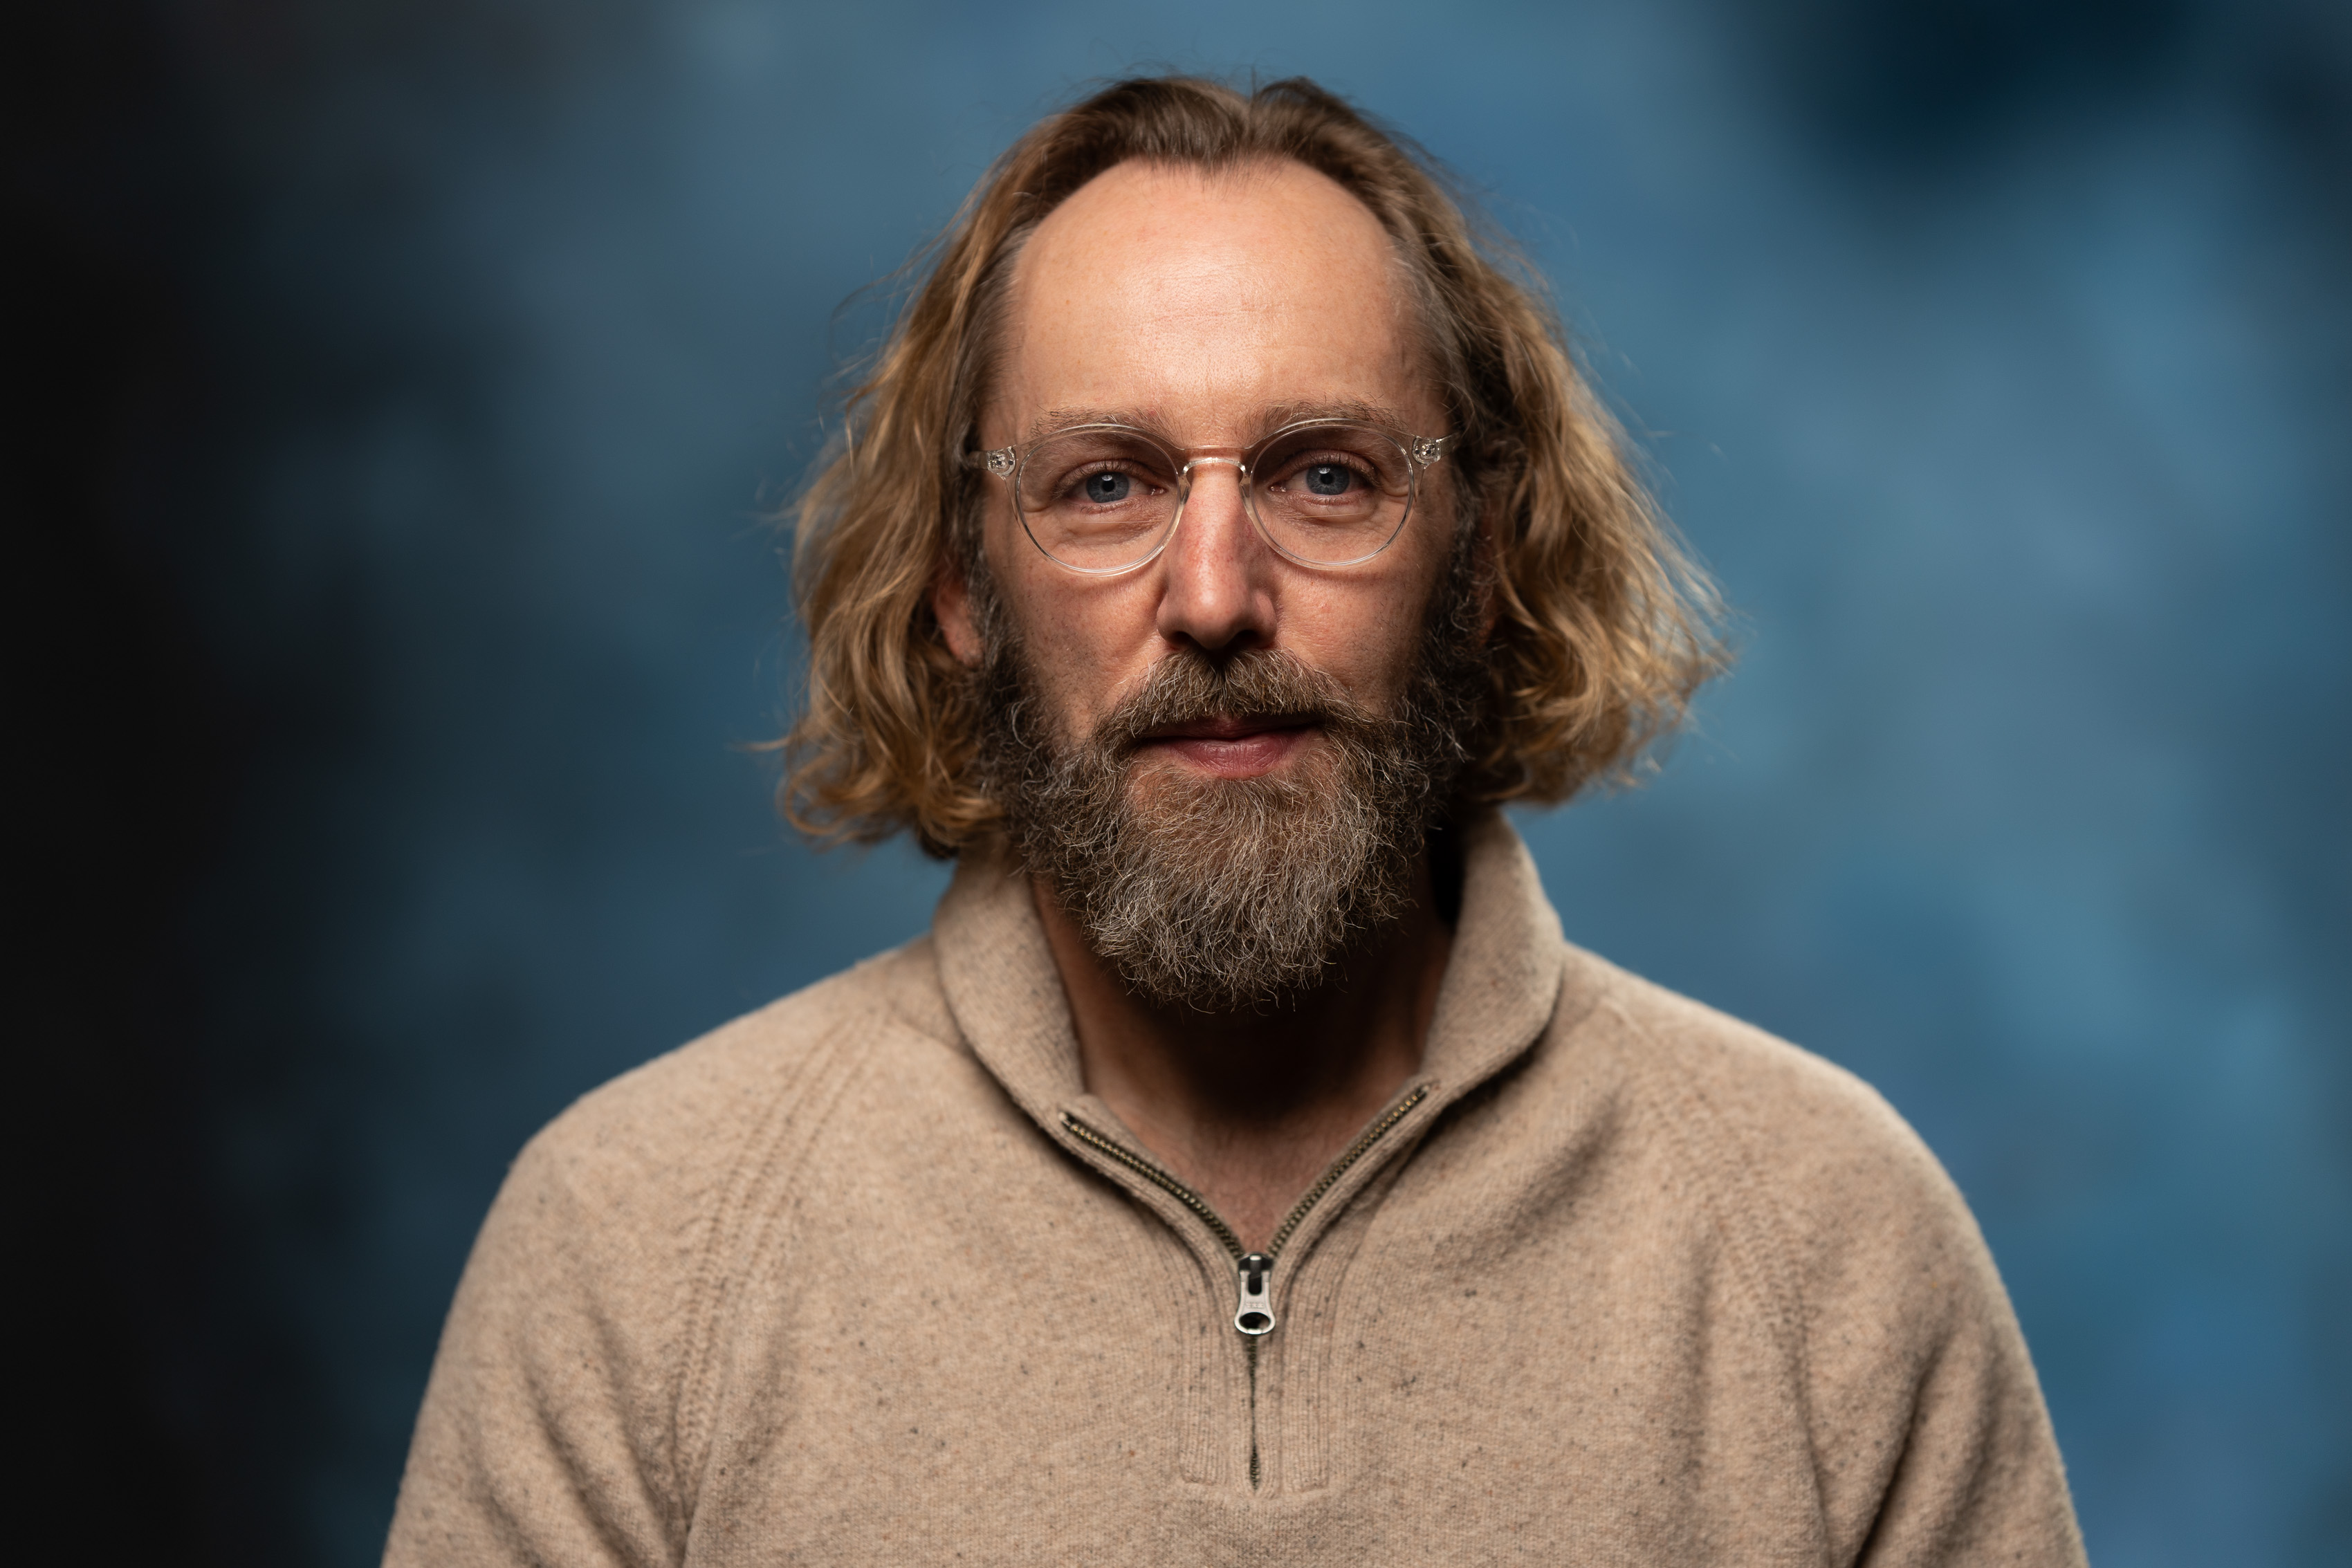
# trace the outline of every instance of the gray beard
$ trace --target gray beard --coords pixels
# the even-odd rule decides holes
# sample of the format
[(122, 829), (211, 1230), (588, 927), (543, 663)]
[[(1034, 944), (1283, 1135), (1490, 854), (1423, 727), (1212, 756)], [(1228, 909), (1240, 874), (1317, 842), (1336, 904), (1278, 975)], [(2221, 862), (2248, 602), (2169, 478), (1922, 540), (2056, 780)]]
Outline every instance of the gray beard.
[[(1350, 700), (1330, 678), (1282, 650), (1253, 650), (1219, 660), (1189, 646), (1163, 659), (1082, 741), (1068, 745), (1054, 735), (1023, 649), (984, 580), (972, 585), (988, 655), (981, 672), (983, 719), (978, 763), (985, 785), (1008, 813), (1011, 841), (1024, 867), (1081, 927), (1096, 954), (1145, 1000), (1216, 1014), (1281, 1007), (1325, 982), (1372, 936), (1412, 906), (1413, 865), (1432, 825), (1447, 814), (1479, 715), (1484, 685), (1473, 541), (1464, 538), (1433, 597), (1411, 677), (1394, 713), (1377, 714)], [(1135, 760), (1140, 737), (1163, 726), (1206, 717), (1309, 719), (1328, 742), (1279, 776), (1225, 780)]]

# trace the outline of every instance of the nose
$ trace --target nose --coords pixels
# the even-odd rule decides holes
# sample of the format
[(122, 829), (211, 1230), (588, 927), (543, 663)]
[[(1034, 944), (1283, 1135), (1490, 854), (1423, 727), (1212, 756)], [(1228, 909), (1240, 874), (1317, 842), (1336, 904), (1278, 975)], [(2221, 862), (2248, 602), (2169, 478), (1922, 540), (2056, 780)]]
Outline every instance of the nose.
[(1238, 464), (1230, 459), (1195, 458), (1190, 490), (1176, 533), (1160, 559), (1165, 578), (1156, 622), (1159, 633), (1171, 642), (1188, 641), (1213, 654), (1271, 645), (1276, 629), (1271, 553), (1248, 517), (1243, 501)]

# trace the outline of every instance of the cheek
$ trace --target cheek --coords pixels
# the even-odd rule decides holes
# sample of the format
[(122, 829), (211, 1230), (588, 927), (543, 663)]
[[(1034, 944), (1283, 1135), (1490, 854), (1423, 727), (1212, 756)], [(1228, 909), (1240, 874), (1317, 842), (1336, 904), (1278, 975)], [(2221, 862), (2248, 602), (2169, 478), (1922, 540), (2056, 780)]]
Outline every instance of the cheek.
[(1374, 563), (1377, 569), (1360, 582), (1345, 585), (1361, 590), (1360, 601), (1352, 609), (1356, 637), (1394, 685), (1402, 685), (1407, 665), (1419, 650), (1424, 622), (1442, 587), (1454, 542), (1450, 515), (1434, 509), (1428, 520), (1436, 526), (1414, 533)]
[(1010, 538), (995, 532), (990, 539), (989, 559), (1003, 611), (1021, 640), (1029, 670), (1066, 738), (1087, 729), (1109, 708), (1126, 682), (1138, 676), (1151, 654), (1152, 605), (1141, 575), (1115, 582), (1088, 580), (1060, 570), (1035, 550), (1013, 519)]
[(1283, 624), (1276, 643), (1334, 678), (1359, 699), (1383, 706), (1399, 695), (1419, 641), (1419, 629), (1428, 593), (1410, 562), (1398, 562), (1408, 569), (1316, 584), (1288, 597), (1283, 607)]

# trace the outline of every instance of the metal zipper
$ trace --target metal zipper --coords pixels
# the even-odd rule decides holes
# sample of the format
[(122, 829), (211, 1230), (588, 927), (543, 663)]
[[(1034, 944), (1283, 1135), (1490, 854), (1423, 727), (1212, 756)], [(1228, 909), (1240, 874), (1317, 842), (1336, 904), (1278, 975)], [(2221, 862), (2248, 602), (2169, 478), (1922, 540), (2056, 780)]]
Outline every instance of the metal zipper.
[(1234, 1230), (1198, 1193), (1145, 1158), (1131, 1152), (1066, 1111), (1062, 1119), (1067, 1132), (1171, 1194), (1202, 1219), (1237, 1260), (1245, 1250)]
[(1062, 1114), (1063, 1126), (1074, 1136), (1164, 1190), (1201, 1218), (1235, 1260), (1238, 1301), (1234, 1326), (1252, 1343), (1275, 1329), (1271, 1277), (1274, 1261), (1307, 1214), (1370, 1148), (1428, 1097), (1427, 1085), (1415, 1086), (1382, 1116), (1361, 1132), (1289, 1211), (1263, 1252), (1247, 1252), (1234, 1231), (1200, 1194), (1148, 1159), (1133, 1152), (1066, 1112)]
[(1237, 1259), (1239, 1301), (1234, 1324), (1242, 1334), (1256, 1337), (1270, 1333), (1275, 1324), (1271, 1301), (1271, 1273), (1273, 1260), (1270, 1254), (1253, 1252)]
[(1269, 1260), (1279, 1252), (1308, 1212), (1372, 1146), (1425, 1099), (1429, 1092), (1427, 1085), (1416, 1086), (1377, 1122), (1365, 1129), (1325, 1172), (1321, 1178), (1293, 1207), (1266, 1246)]

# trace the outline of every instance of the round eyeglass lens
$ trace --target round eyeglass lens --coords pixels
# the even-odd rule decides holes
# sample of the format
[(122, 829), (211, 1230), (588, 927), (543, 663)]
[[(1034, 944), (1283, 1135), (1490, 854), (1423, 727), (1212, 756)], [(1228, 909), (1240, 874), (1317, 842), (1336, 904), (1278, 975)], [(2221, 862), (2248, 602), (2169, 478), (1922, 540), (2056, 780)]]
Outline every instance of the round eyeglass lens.
[(1262, 528), (1280, 550), (1302, 561), (1318, 565), (1347, 565), (1375, 556), (1396, 538), (1411, 510), (1414, 491), (1413, 467), (1402, 444), (1378, 427), (1337, 422), (1311, 424), (1279, 433), (1258, 452), (1252, 465), (1250, 497)]
[(1141, 562), (1159, 549), (1176, 517), (1181, 495), (1177, 465), (1169, 453), (1138, 432), (1079, 427), (1042, 440), (1024, 455), (1016, 476), (1016, 499), (1023, 524), (1043, 553), (1066, 566), (1087, 572), (1114, 572)]

